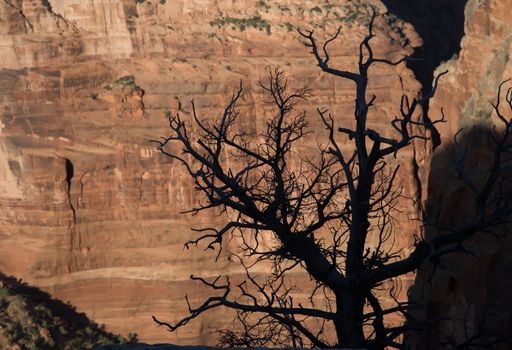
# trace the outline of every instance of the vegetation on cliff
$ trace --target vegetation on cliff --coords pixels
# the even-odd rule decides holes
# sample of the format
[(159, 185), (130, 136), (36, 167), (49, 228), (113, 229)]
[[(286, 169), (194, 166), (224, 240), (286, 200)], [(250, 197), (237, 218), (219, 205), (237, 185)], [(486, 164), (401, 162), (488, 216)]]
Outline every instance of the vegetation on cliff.
[(33, 350), (48, 350), (53, 349), (66, 350), (87, 349), (98, 345), (119, 344), (126, 343), (136, 340), (136, 335), (130, 336), (128, 340), (119, 335), (112, 334), (99, 325), (93, 322), (83, 313), (77, 312), (74, 307), (52, 298), (49, 294), (27, 284), (13, 277), (9, 277), (0, 273), (0, 349)]

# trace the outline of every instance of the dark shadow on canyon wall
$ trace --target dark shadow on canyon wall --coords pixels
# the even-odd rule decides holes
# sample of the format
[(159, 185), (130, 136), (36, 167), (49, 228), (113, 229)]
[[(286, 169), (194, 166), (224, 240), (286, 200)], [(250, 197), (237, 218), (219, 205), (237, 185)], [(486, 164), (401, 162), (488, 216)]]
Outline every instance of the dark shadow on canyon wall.
[(416, 60), (412, 60), (407, 63), (408, 67), (415, 73), (417, 79), (421, 82), (424, 92), (429, 92), (433, 82), (433, 74), (435, 70), (439, 66), (441, 62), (448, 60), (454, 56), (459, 54), (461, 47), (460, 43), (464, 33), (464, 11), (467, 0), (382, 0), (388, 9), (390, 13), (407, 22), (411, 23), (423, 40), (423, 46), (416, 49), (413, 56)]
[[(501, 226), (493, 230), (503, 237), (498, 238), (486, 233), (477, 233), (462, 246), (466, 251), (460, 251), (448, 254), (438, 260), (424, 264), (417, 274), (415, 283), (409, 290), (409, 298), (423, 307), (411, 313), (420, 322), (433, 322), (426, 332), (417, 332), (408, 336), (407, 341), (411, 349), (420, 350), (451, 349), (512, 349), (512, 234), (505, 235), (505, 226)], [(459, 146), (454, 143), (445, 144), (437, 149), (433, 156), (429, 177), (429, 187), (426, 211), (427, 222), (440, 224), (446, 227), (460, 227), (471, 222), (474, 215), (474, 194), (457, 174), (456, 163), (464, 150), (471, 149), (464, 167), (473, 180), (483, 179), (494, 156), (493, 144), (490, 137), (496, 135), (490, 128), (475, 126), (465, 133), (461, 133), (457, 139)], [(428, 225), (425, 234), (427, 240), (439, 234), (439, 230)], [(505, 184), (509, 183), (510, 171), (503, 174)], [(506, 193), (510, 193), (510, 185), (506, 185)]]
[[(413, 71), (417, 80), (421, 83), (423, 96), (431, 92), (434, 79), (434, 73), (441, 63), (457, 56), (461, 49), (461, 41), (464, 35), (465, 7), (468, 0), (382, 0), (390, 13), (412, 25), (423, 40), (423, 46), (416, 48), (411, 58), (407, 63), (407, 67)], [(432, 148), (436, 149), (441, 143), (441, 137), (435, 128), (431, 128)], [(422, 105), (424, 119), (427, 123), (431, 122), (429, 115), (429, 103)]]

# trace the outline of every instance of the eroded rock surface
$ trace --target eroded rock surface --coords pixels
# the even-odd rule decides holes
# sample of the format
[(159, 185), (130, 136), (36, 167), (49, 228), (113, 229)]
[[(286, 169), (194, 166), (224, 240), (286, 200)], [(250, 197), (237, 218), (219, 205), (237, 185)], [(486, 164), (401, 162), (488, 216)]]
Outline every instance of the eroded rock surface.
[[(156, 327), (150, 316), (157, 313), (171, 322), (187, 312), (183, 297), (187, 292), (196, 303), (209, 293), (187, 278), (193, 272), (206, 277), (225, 272), (235, 275), (241, 272), (225, 258), (214, 264), (212, 256), (199, 249), (183, 251), (183, 242), (191, 237), (190, 226), (213, 225), (217, 217), (179, 215), (198, 200), (185, 173), (176, 163), (157, 154), (149, 139), (165, 134), (165, 110), (190, 112), (189, 100), (194, 97), (200, 115), (210, 117), (219, 113), (242, 78), (246, 88), (241, 107), (245, 114), (243, 127), (255, 133), (269, 115), (256, 81), (266, 76), (269, 67), (282, 66), (294, 85), (311, 87), (313, 96), (302, 107), (309, 112), (312, 129), (321, 129), (315, 107), (328, 107), (339, 122), (353, 123), (353, 86), (347, 81), (334, 79), (320, 72), (295, 32), (297, 26), (317, 28), (317, 33), (333, 33), (338, 24), (343, 26), (343, 37), (331, 48), (332, 60), (338, 67), (355, 68), (358, 41), (365, 32), (365, 11), (358, 1), (203, 1), (199, 0), (153, 1), (117, 0), (101, 1), (1, 0), (0, 11), (0, 270), (24, 279), (71, 303), (113, 332), (137, 332), (143, 341), (160, 342), (215, 344), (213, 330), (230, 325), (230, 319), (213, 312), (173, 335)], [(443, 106), (450, 121), (444, 132), (449, 139), (462, 117), (459, 110), (476, 111), (475, 102), (495, 91), (494, 85), (506, 72), (496, 73), (490, 68), (509, 59), (503, 43), (510, 37), (506, 15), (507, 1), (472, 2), (466, 6), (467, 33), (472, 33), (463, 44), (459, 59), (449, 64), (457, 67), (446, 80), (431, 111)], [(397, 245), (409, 249), (418, 225), (419, 203), (425, 200), (428, 174), (429, 147), (419, 142), (399, 159), (404, 190), (403, 209)], [(370, 90), (378, 96), (374, 126), (384, 128), (397, 110), (402, 93), (416, 94), (421, 88), (411, 71), (402, 66), (374, 68)], [(410, 25), (389, 16), (378, 21), (375, 51), (381, 56), (396, 60), (422, 44)], [(403, 279), (404, 290), (414, 282), (414, 275)], [(479, 79), (480, 74), (495, 74), (494, 80)], [(482, 59), (479, 44), (490, 49)], [(489, 89), (482, 90), (473, 85), (478, 81)], [(484, 63), (483, 72), (474, 67)], [(375, 1), (383, 13), (386, 7)]]

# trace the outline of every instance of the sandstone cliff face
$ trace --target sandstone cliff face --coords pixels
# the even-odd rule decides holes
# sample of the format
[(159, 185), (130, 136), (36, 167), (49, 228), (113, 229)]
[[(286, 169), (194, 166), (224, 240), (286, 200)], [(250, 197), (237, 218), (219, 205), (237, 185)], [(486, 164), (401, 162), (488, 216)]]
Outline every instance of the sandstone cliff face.
[[(352, 85), (321, 75), (293, 30), (297, 25), (318, 27), (318, 32), (331, 32), (341, 22), (345, 37), (332, 50), (337, 65), (350, 67), (355, 61), (355, 48), (364, 27), (353, 2), (340, 1), (324, 2), (283, 1), (245, 2), (227, 1), (85, 1), (3, 0), (0, 4), (0, 242), (0, 271), (21, 277), (74, 304), (88, 315), (116, 332), (138, 332), (143, 340), (189, 343), (213, 343), (212, 330), (230, 322), (213, 313), (176, 334), (169, 335), (154, 326), (149, 316), (156, 313), (172, 321), (186, 312), (182, 297), (187, 291), (195, 302), (207, 293), (187, 278), (192, 271), (209, 277), (228, 270), (232, 275), (240, 272), (225, 259), (214, 265), (211, 257), (199, 250), (183, 251), (182, 244), (190, 235), (189, 226), (210, 223), (217, 218), (178, 215), (197, 201), (186, 176), (175, 163), (156, 154), (148, 140), (165, 133), (164, 113), (168, 109), (190, 111), (187, 101), (194, 96), (201, 115), (208, 117), (221, 110), (234, 87), (242, 77), (247, 90), (242, 104), (247, 113), (244, 127), (256, 131), (264, 123), (265, 113), (256, 82), (271, 66), (282, 65), (296, 85), (308, 84), (315, 96), (303, 107), (312, 112), (318, 106), (329, 107), (340, 121), (352, 122)], [(490, 118), (488, 100), (494, 98), (498, 82), (510, 76), (511, 32), (510, 1), (467, 1), (465, 13), (465, 34), (459, 55), (438, 69), (449, 69), (429, 110), (435, 115), (442, 105), (449, 121), (441, 130), (443, 141), (448, 146), (457, 128)], [(471, 308), (475, 325), (485, 306), (494, 309), (508, 305), (496, 271), (509, 269), (510, 244), (486, 245), (475, 242), (484, 260), (468, 262), (475, 265), (471, 276), (459, 276), (451, 270), (436, 278), (436, 293), (425, 291), (432, 303), (431, 314), (449, 299), (449, 315), (458, 317)], [(429, 189), (409, 180), (403, 184), (411, 202), (406, 202), (399, 245), (409, 248), (417, 214), (417, 201), (426, 199), (442, 207), (447, 216), (459, 202), (458, 183), (446, 183), (436, 178), (437, 169), (446, 169), (451, 162), (449, 146), (435, 152)], [(379, 97), (378, 112), (391, 117), (402, 92), (416, 93), (420, 88), (410, 71), (400, 66), (395, 69), (383, 68), (375, 70), (371, 88)], [(386, 57), (397, 58), (421, 44), (411, 29), (398, 21), (380, 22), (376, 51)], [(413, 169), (431, 164), (428, 146), (419, 144), (401, 159), (404, 179), (418, 178), (426, 183), (427, 171), (416, 174)], [(313, 129), (320, 126), (310, 112)], [(462, 329), (460, 322), (444, 329)], [(405, 286), (414, 282), (411, 277), (404, 280)]]
[[(317, 27), (319, 32), (331, 33), (340, 23), (344, 29), (340, 42), (332, 47), (333, 60), (338, 66), (354, 67), (357, 39), (364, 34), (364, 9), (358, 2), (338, 1), (222, 1), (181, 0), (177, 1), (93, 0), (2, 0), (0, 6), (0, 271), (20, 277), (75, 305), (96, 321), (107, 325), (109, 330), (122, 333), (137, 332), (142, 340), (154, 342), (197, 343), (215, 343), (214, 329), (231, 324), (229, 319), (214, 312), (175, 334), (169, 334), (155, 326), (150, 317), (154, 313), (171, 322), (187, 312), (182, 296), (187, 292), (196, 303), (208, 292), (188, 280), (190, 272), (210, 277), (226, 271), (234, 275), (240, 272), (224, 258), (213, 265), (213, 257), (198, 249), (183, 251), (183, 244), (190, 235), (190, 227), (215, 223), (216, 217), (179, 215), (198, 200), (183, 170), (173, 162), (157, 154), (148, 140), (165, 134), (165, 110), (189, 112), (188, 100), (195, 98), (200, 114), (208, 118), (221, 110), (240, 79), (244, 79), (244, 127), (255, 132), (264, 123), (265, 113), (257, 81), (272, 67), (279, 65), (285, 69), (294, 85), (311, 87), (314, 96), (303, 107), (309, 111), (313, 130), (321, 127), (313, 112), (317, 106), (329, 107), (340, 121), (351, 123), (353, 99), (351, 83), (333, 79), (320, 73), (294, 31), (298, 25)], [(420, 86), (404, 66), (381, 67), (374, 70), (371, 89), (379, 96), (378, 112), (391, 118), (402, 93), (416, 93)], [(410, 26), (390, 18), (379, 22), (375, 47), (378, 55), (395, 59), (412, 51), (412, 45), (421, 45)], [(409, 247), (416, 214), (415, 206), (404, 202), (405, 234), (398, 239), (404, 247)], [(403, 155), (403, 177), (411, 177), (414, 167), (411, 153)], [(414, 199), (418, 190), (414, 183), (405, 183), (405, 193)], [(385, 125), (385, 117), (377, 125)]]
[(433, 109), (438, 109), (443, 105), (450, 118), (442, 133), (449, 141), (459, 128), (477, 123), (484, 123), (490, 119), (492, 110), (489, 102), (494, 100), (496, 96), (498, 85), (511, 76), (512, 70), (510, 63), (510, 57), (512, 49), (512, 14), (506, 10), (512, 3), (507, 0), (472, 1), (468, 0), (465, 9), (465, 34), (461, 42), (461, 50), (459, 55), (449, 60), (438, 68), (438, 71), (446, 70), (450, 72), (446, 80), (440, 87), (440, 92), (434, 100)]

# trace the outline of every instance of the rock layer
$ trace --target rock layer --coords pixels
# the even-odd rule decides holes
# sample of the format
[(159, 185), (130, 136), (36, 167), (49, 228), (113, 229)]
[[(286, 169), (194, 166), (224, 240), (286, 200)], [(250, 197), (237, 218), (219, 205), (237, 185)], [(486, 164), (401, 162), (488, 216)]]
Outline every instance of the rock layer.
[[(212, 256), (199, 249), (182, 250), (192, 225), (211, 225), (219, 218), (204, 216), (193, 217), (178, 214), (198, 200), (184, 171), (173, 161), (160, 156), (148, 140), (165, 134), (165, 110), (190, 112), (188, 101), (194, 97), (200, 115), (209, 118), (221, 111), (240, 79), (244, 80), (245, 92), (241, 107), (244, 113), (243, 127), (254, 133), (262, 127), (268, 114), (256, 82), (272, 67), (283, 66), (294, 86), (308, 86), (314, 95), (302, 107), (310, 114), (312, 130), (322, 128), (314, 113), (316, 107), (328, 107), (340, 123), (352, 123), (353, 91), (351, 83), (321, 74), (294, 30), (298, 25), (316, 27), (318, 33), (331, 33), (341, 24), (344, 36), (331, 48), (332, 60), (339, 67), (354, 68), (358, 42), (365, 30), (365, 11), (358, 1), (261, 1), (257, 2), (184, 0), (169, 1), (101, 0), (2, 0), (0, 10), (0, 270), (22, 278), (77, 306), (97, 322), (106, 324), (110, 330), (123, 333), (137, 332), (143, 341), (214, 344), (213, 330), (231, 323), (214, 312), (175, 334), (169, 334), (156, 327), (149, 316), (157, 313), (172, 322), (187, 312), (182, 297), (188, 292), (193, 303), (205, 297), (207, 291), (187, 279), (191, 272), (212, 277), (223, 271), (235, 275), (241, 272), (224, 258), (214, 265)], [(479, 79), (473, 61), (479, 44), (504, 54), (486, 56), (488, 67), (509, 59), (499, 42), (507, 37), (507, 18), (502, 18), (507, 1), (472, 2), (466, 5), (466, 34), (459, 60), (449, 64), (457, 67), (442, 86), (432, 110), (444, 106), (451, 121), (443, 131), (448, 139), (463, 118), (459, 111), (476, 111), (474, 102), (485, 96), (467, 88)], [(420, 210), (419, 205), (426, 197), (426, 183), (429, 161), (429, 146), (418, 143), (399, 159), (404, 186), (403, 210), (397, 244), (407, 250), (411, 246)], [(374, 69), (370, 89), (378, 96), (376, 127), (384, 128), (397, 109), (402, 93), (416, 94), (422, 87), (403, 65)], [(395, 59), (411, 53), (421, 42), (410, 26), (389, 15), (378, 22), (375, 50), (379, 56)], [(403, 279), (405, 287), (413, 283), (413, 275)], [(486, 32), (496, 37), (484, 44)], [(491, 92), (495, 91), (491, 79), (486, 81)]]

